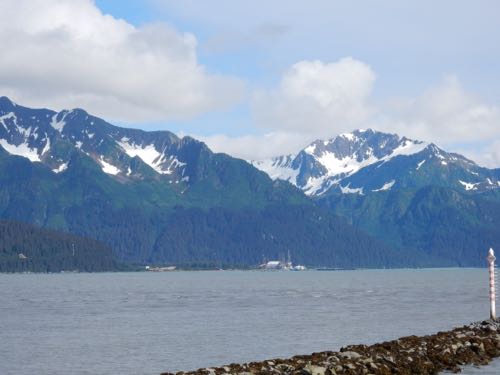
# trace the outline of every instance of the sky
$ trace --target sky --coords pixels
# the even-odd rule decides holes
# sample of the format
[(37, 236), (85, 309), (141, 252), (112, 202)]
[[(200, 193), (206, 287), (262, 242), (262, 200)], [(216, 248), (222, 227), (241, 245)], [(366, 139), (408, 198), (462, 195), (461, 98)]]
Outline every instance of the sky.
[(228, 0), (0, 0), (0, 41), (4, 49), (0, 61), (0, 92), (22, 105), (55, 109), (82, 108), (115, 124), (148, 130), (169, 130), (181, 136), (190, 135), (202, 140), (214, 150), (247, 159), (259, 159), (298, 151), (316, 139), (325, 139), (360, 128), (369, 128), (436, 143), (447, 151), (459, 152), (486, 167), (500, 167), (500, 2), (493, 0), (460, 1), (394, 0), (283, 0), (247, 2)]

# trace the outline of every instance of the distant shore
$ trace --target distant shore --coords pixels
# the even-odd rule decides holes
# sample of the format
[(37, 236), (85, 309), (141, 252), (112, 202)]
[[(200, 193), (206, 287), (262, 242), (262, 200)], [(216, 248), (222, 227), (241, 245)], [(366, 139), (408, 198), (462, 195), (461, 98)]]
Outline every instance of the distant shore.
[[(391, 374), (416, 375), (437, 374), (444, 371), (459, 372), (461, 367), (465, 365), (487, 365), (493, 359), (500, 356), (500, 319), (473, 323), (453, 330), (425, 336), (409, 336), (390, 341), (372, 345), (352, 345), (342, 348), (338, 352), (328, 351), (306, 355), (300, 355), (287, 359), (277, 359), (241, 364), (231, 364), (226, 366), (214, 368), (203, 368), (193, 371), (175, 373), (178, 375), (263, 374), (331, 375), (347, 374), (352, 375), (387, 375)], [(165, 372), (161, 375), (173, 375), (173, 373)]]
[(468, 269), (484, 269), (484, 267), (465, 266), (463, 267), (402, 267), (372, 268), (363, 267), (353, 268), (310, 267), (300, 271), (294, 270), (271, 270), (248, 266), (246, 267), (237, 267), (219, 268), (215, 267), (209, 268), (167, 266), (150, 266), (150, 270), (146, 269), (144, 265), (127, 265), (127, 267), (112, 270), (96, 271), (76, 270), (44, 271), (0, 271), (0, 275), (5, 274), (77, 274), (75, 273), (84, 274), (115, 273), (167, 273), (188, 272), (211, 271), (239, 271), (262, 272), (267, 273), (282, 272), (286, 273), (290, 271), (294, 273), (299, 272), (309, 272), (314, 271), (325, 272), (360, 271), (386, 271), (409, 270), (445, 270)]

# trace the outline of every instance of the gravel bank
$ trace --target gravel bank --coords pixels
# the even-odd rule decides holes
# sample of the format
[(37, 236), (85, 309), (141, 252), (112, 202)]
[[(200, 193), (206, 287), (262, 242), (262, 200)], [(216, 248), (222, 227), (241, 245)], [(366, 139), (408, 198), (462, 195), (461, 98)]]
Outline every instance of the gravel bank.
[[(246, 375), (259, 374), (322, 375), (387, 375), (391, 374), (412, 375), (438, 374), (443, 371), (460, 372), (460, 367), (467, 364), (480, 365), (486, 365), (494, 358), (500, 356), (500, 320), (489, 320), (470, 324), (450, 331), (420, 337), (414, 336), (403, 337), (397, 340), (371, 345), (352, 345), (341, 348), (339, 352), (326, 351), (309, 355), (300, 355), (287, 359), (277, 359), (241, 364), (233, 364), (216, 368), (204, 368), (188, 372), (178, 372), (177, 375), (209, 375), (232, 374)], [(161, 375), (174, 375), (166, 372)]]

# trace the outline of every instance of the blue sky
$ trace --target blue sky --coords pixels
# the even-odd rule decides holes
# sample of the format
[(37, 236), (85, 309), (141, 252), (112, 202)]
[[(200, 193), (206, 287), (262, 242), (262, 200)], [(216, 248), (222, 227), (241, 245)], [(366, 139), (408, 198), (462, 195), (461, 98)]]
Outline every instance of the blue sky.
[[(133, 1), (99, 0), (95, 3), (102, 11), (124, 19), (138, 26), (152, 22), (166, 22), (183, 32), (192, 32), (200, 42), (199, 60), (213, 71), (238, 75), (262, 84), (278, 79), (281, 72), (294, 62), (306, 59), (319, 59), (325, 61), (335, 61), (348, 55), (370, 64), (380, 78), (378, 93), (386, 96), (417, 94), (445, 74), (456, 74), (467, 87), (489, 96), (496, 101), (500, 101), (500, 86), (492, 82), (500, 82), (500, 71), (495, 67), (500, 61), (500, 49), (497, 44), (500, 33), (500, 4), (496, 1), (358, 1), (312, 1), (307, 3), (298, 1), (275, 1), (271, 7), (264, 1), (243, 3), (232, 1), (167, 1), (139, 0)], [(220, 48), (214, 47), (214, 40), (219, 40)], [(287, 12), (282, 11), (287, 7), (292, 8)], [(304, 15), (308, 20), (300, 20)]]
[[(100, 0), (47, 1), (6, 0), (2, 10), (13, 20), (0, 27), (0, 39), (15, 36), (26, 44), (10, 43), (17, 62), (27, 54), (38, 56), (36, 69), (28, 63), (14, 66), (0, 63), (0, 88), (20, 103), (45, 106), (57, 109), (75, 106), (82, 107), (115, 123), (147, 129), (163, 129), (199, 137), (216, 150), (247, 158), (257, 158), (295, 151), (316, 138), (327, 138), (352, 129), (369, 127), (435, 142), (448, 150), (461, 152), (485, 165), (500, 167), (500, 49), (497, 45), (500, 34), (500, 3), (496, 1), (427, 1), (355, 0), (347, 1), (313, 0), (307, 2), (287, 0), (240, 2), (228, 0), (138, 0), (134, 1)], [(39, 18), (17, 17), (23, 9)], [(49, 56), (37, 50), (43, 45)]]

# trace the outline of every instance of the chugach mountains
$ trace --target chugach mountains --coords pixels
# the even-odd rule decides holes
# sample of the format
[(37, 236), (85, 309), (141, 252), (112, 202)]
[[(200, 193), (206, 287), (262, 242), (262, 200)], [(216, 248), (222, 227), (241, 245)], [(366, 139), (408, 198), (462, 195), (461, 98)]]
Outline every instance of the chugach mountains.
[[(180, 138), (168, 131), (147, 131), (117, 127), (80, 109), (57, 111), (21, 107), (3, 96), (0, 100), (0, 218), (50, 229), (52, 234), (65, 232), (95, 241), (103, 251), (88, 251), (95, 269), (108, 269), (111, 263), (107, 249), (111, 249), (116, 262), (139, 264), (169, 264), (187, 267), (244, 267), (257, 265), (264, 259), (280, 258), (289, 252), (296, 263), (322, 267), (480, 266), (484, 264), (485, 249), (500, 245), (500, 169), (485, 169), (460, 155), (446, 152), (433, 144), (369, 130), (340, 135), (330, 140), (318, 140), (296, 154), (249, 162), (213, 152), (203, 143), (189, 137)], [(0, 237), (0, 262), (16, 263), (18, 254), (7, 246)], [(40, 252), (33, 243), (22, 250), (31, 258), (51, 257), (50, 252)], [(107, 267), (98, 268), (100, 253)]]

